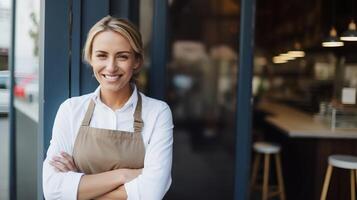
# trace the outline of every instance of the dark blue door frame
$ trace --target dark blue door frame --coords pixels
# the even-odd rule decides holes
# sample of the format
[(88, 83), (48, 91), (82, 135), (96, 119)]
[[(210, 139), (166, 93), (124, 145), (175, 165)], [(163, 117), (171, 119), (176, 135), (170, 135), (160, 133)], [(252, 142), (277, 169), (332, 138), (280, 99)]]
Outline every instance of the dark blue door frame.
[(82, 46), (81, 41), (81, 35), (82, 27), (81, 23), (82, 7), (82, 0), (70, 0), (72, 1), (70, 5), (70, 14), (69, 31), (71, 35), (69, 42), (71, 46), (70, 51), (70, 59), (69, 66), (70, 80), (69, 78), (70, 84), (70, 92), (69, 96), (71, 97), (80, 95), (81, 91), (79, 78), (80, 76), (82, 63), (81, 50)]
[(251, 91), (253, 59), (254, 35), (255, 19), (254, 21), (255, 11), (255, 0), (241, 0), (241, 11), (239, 52), (240, 52), (239, 60), (237, 101), (236, 120), (236, 153), (235, 176), (235, 200), (248, 200), (250, 167), (251, 141), (251, 103), (252, 105), (251, 96)]
[(16, 199), (16, 158), (15, 160), (16, 150), (15, 120), (14, 97), (14, 84), (15, 86), (14, 71), (15, 49), (14, 50), (15, 44), (15, 34), (16, 8), (16, 0), (12, 0), (11, 17), (11, 37), (9, 53), (9, 61), (10, 79), (11, 83), (10, 84), (10, 94), (9, 117), (9, 171), (9, 177), (10, 177), (8, 181), (9, 185), (9, 196), (10, 200), (15, 199)]
[(117, 17), (130, 19), (130, 21), (137, 25), (139, 28), (139, 10), (140, 0), (112, 0), (110, 3), (110, 12), (112, 16)]
[(70, 19), (70, 0), (58, 1), (52, 0), (50, 1), (46, 1), (44, 7), (45, 11), (44, 18), (44, 25), (43, 55), (42, 54), (43, 64), (39, 67), (41, 68), (40, 77), (43, 79), (40, 83), (40, 90), (42, 99), (40, 99), (40, 106), (39, 131), (43, 134), (44, 154), (47, 150), (52, 134), (52, 126), (58, 108), (61, 103), (70, 96), (70, 53), (69, 55), (70, 47), (70, 29), (68, 23)]
[(152, 58), (149, 75), (149, 92), (151, 97), (163, 100), (165, 99), (166, 87), (166, 69), (168, 45), (168, 32), (167, 25), (168, 17), (167, 13), (168, 9), (168, 2), (165, 0), (164, 1), (160, 0), (154, 0), (154, 5), (153, 28), (153, 33), (151, 53), (151, 58)]

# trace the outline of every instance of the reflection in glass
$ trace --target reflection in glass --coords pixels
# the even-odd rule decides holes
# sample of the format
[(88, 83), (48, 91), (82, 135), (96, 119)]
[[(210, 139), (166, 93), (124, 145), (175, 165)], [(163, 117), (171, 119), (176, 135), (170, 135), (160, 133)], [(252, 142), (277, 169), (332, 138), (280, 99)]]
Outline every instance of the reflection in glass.
[(38, 131), (39, 105), (39, 39), (40, 33), (39, 28), (40, 20), (40, 0), (17, 0), (16, 3), (15, 31), (14, 36), (15, 41), (14, 54), (14, 67), (15, 83), (14, 87), (15, 127), (16, 133), (15, 145), (16, 151), (15, 155), (16, 169), (16, 195), (17, 199), (37, 199), (42, 198), (42, 194), (38, 194), (39, 188), (39, 179), (38, 160), (42, 160), (39, 157), (38, 142), (39, 138)]
[(9, 150), (9, 143), (10, 139), (9, 128), (9, 122), (8, 118), (10, 94), (10, 75), (8, 63), (8, 58), (10, 42), (11, 20), (11, 0), (0, 0), (0, 25), (1, 29), (0, 40), (0, 200), (9, 200), (9, 170), (10, 172), (9, 165), (10, 161)]
[(139, 26), (140, 33), (142, 34), (142, 38), (144, 51), (144, 63), (143, 65), (137, 81), (139, 87), (141, 91), (147, 94), (148, 88), (148, 76), (149, 70), (151, 63), (151, 48), (152, 32), (153, 10), (153, 0), (146, 0), (144, 1), (140, 1), (139, 13), (140, 17)]
[(235, 147), (235, 119), (237, 63), (237, 46), (239, 15), (239, 2), (228, 0), (212, 0), (208, 2), (201, 0), (190, 1), (174, 1), (170, 6), (170, 49), (171, 53), (168, 65), (168, 83), (167, 99), (172, 110), (175, 124), (174, 156), (173, 169), (173, 184), (165, 199), (233, 199)]
[(15, 107), (28, 115), (32, 120), (38, 121), (38, 101), (39, 87), (38, 83), (39, 65), (39, 34), (40, 0), (22, 0), (22, 1), (17, 2), (16, 12), (15, 35), (15, 85), (14, 89), (15, 101)]

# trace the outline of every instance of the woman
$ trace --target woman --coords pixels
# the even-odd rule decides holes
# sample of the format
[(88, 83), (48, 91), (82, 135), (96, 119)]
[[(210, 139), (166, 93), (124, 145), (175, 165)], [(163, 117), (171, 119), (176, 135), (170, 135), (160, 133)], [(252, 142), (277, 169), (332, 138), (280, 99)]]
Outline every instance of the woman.
[(172, 115), (169, 106), (164, 102), (150, 98), (138, 92), (133, 80), (138, 73), (143, 63), (143, 50), (140, 32), (128, 21), (107, 16), (95, 24), (89, 32), (84, 49), (84, 58), (91, 66), (99, 86), (93, 93), (69, 99), (62, 103), (57, 113), (53, 129), (52, 138), (43, 167), (43, 191), (46, 199), (140, 199), (151, 200), (162, 199), (169, 188), (171, 183), (171, 176), (173, 133)]

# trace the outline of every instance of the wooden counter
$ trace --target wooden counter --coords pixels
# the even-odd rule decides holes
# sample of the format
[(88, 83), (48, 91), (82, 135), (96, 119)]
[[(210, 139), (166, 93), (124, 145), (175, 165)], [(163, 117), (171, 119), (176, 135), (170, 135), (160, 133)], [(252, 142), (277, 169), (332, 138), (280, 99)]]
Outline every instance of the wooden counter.
[(346, 138), (357, 139), (357, 129), (337, 129), (333, 131), (328, 125), (323, 123), (316, 119), (310, 114), (308, 114), (288, 106), (281, 104), (269, 102), (264, 102), (259, 104), (258, 109), (271, 114), (266, 119), (266, 121), (280, 129), (290, 137), (316, 138)]

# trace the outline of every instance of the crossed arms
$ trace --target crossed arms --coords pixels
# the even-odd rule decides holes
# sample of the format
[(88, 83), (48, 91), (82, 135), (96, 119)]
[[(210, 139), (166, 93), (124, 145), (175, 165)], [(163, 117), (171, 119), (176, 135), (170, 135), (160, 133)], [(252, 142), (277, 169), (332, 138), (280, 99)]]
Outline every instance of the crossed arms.
[[(119, 169), (110, 171), (91, 175), (82, 175), (78, 188), (77, 199), (81, 200), (84, 199), (98, 199), (102, 200), (109, 199), (127, 199), (127, 194), (125, 188), (123, 184), (127, 183), (141, 174), (142, 169)], [(49, 161), (49, 164), (53, 166), (57, 172), (65, 173), (69, 171), (78, 172), (76, 165), (74, 164), (73, 157), (65, 152), (61, 152), (60, 156), (54, 156), (52, 160)]]

